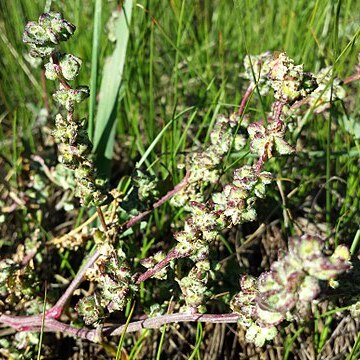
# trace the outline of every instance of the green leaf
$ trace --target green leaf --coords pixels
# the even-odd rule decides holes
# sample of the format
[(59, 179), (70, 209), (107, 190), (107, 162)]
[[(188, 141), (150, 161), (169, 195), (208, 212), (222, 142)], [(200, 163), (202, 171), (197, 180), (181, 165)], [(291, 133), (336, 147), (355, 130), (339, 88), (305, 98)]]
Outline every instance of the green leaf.
[(133, 4), (132, 0), (126, 0), (122, 8), (118, 13), (115, 23), (115, 31), (117, 42), (113, 53), (105, 62), (99, 96), (100, 99), (96, 116), (94, 136), (94, 151), (96, 155), (96, 161), (100, 174), (109, 175), (114, 144), (116, 125), (116, 106), (124, 68), (125, 62), (126, 52), (129, 36), (129, 27)]

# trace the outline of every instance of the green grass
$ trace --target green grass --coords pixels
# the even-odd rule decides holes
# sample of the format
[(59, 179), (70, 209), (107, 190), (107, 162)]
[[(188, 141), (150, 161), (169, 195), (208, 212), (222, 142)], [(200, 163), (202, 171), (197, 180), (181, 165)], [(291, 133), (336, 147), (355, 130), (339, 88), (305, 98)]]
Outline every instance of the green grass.
[[(316, 71), (325, 66), (335, 64), (336, 75), (343, 79), (354, 72), (359, 50), (360, 2), (348, 0), (328, 1), (324, 0), (262, 1), (239, 0), (229, 1), (211, 0), (195, 1), (185, 0), (137, 1), (127, 8), (127, 16), (117, 22), (116, 46), (108, 40), (105, 27), (115, 4), (104, 0), (60, 1), (52, 0), (52, 8), (63, 12), (64, 16), (78, 27), (73, 39), (65, 44), (65, 49), (84, 60), (78, 83), (91, 85), (90, 103), (81, 107), (80, 116), (88, 118), (88, 128), (94, 143), (99, 166), (109, 179), (113, 187), (127, 189), (128, 178), (136, 164), (164, 180), (164, 188), (170, 188), (182, 179), (183, 171), (176, 168), (188, 152), (209, 141), (209, 134), (218, 113), (228, 114), (238, 106), (247, 84), (241, 77), (243, 59), (248, 54), (257, 54), (267, 50), (284, 51), (298, 63), (304, 63), (306, 70)], [(360, 81), (346, 87), (348, 95), (346, 106), (351, 112), (345, 112), (341, 104), (334, 103), (330, 114), (315, 115), (310, 111), (301, 122), (303, 126), (293, 139), (298, 141), (300, 152), (295, 160), (280, 160), (273, 168), (278, 178), (284, 178), (284, 189), (286, 194), (296, 189), (295, 195), (288, 199), (286, 205), (294, 215), (306, 215), (315, 222), (324, 222), (337, 243), (346, 243), (355, 251), (358, 247), (360, 218), (359, 141), (339, 119), (358, 120), (360, 103), (357, 99), (360, 88)], [(41, 66), (33, 66), (23, 57), (27, 50), (21, 39), (24, 23), (37, 18), (47, 4), (45, 0), (13, 0), (0, 2), (0, 142), (1, 180), (16, 193), (23, 189), (25, 160), (38, 153), (47, 161), (47, 142), (57, 109), (49, 94), (54, 90), (54, 82), (42, 81)], [(167, 247), (172, 243), (170, 221), (179, 226), (185, 215), (165, 205), (154, 213), (142, 235), (141, 246), (135, 251), (139, 257), (152, 252), (150, 245), (159, 248), (164, 240)], [(11, 219), (21, 239), (25, 238), (28, 231), (29, 216), (41, 216), (47, 228), (41, 231), (57, 237), (58, 232), (49, 219), (52, 214), (34, 214), (25, 209)], [(269, 100), (254, 93), (246, 112), (252, 120), (260, 120), (269, 108)], [(62, 277), (73, 277), (77, 264), (68, 252), (56, 256)], [(203, 351), (200, 346), (207, 329), (199, 327), (192, 332), (192, 350), (187, 353), (191, 358), (201, 358)], [(122, 337), (121, 345), (127, 347), (134, 359), (146, 346), (142, 336), (125, 341)], [(249, 154), (230, 154), (224, 166), (228, 172), (239, 161), (251, 162)], [(301, 328), (287, 337), (286, 357), (296, 350), (297, 338), (303, 335)], [(283, 204), (275, 190), (270, 196), (272, 203), (265, 208), (280, 215)], [(318, 352), (329, 338), (330, 323), (325, 331), (316, 334)], [(146, 306), (151, 299), (151, 289), (142, 289), (141, 300)], [(49, 102), (49, 116), (44, 121), (37, 115)], [(234, 253), (236, 244), (225, 240), (224, 246)], [(62, 214), (65, 220), (74, 223), (77, 214), (67, 217)], [(138, 228), (126, 241), (138, 239)], [(159, 337), (161, 346), (168, 333), (163, 331)], [(353, 352), (358, 353), (359, 343), (357, 339)], [(47, 165), (54, 165), (57, 159), (51, 158)], [(160, 345), (157, 352), (159, 358), (163, 350)], [(285, 221), (278, 215), (282, 227)], [(260, 219), (268, 220), (266, 213)], [(106, 62), (112, 56), (112, 63)]]

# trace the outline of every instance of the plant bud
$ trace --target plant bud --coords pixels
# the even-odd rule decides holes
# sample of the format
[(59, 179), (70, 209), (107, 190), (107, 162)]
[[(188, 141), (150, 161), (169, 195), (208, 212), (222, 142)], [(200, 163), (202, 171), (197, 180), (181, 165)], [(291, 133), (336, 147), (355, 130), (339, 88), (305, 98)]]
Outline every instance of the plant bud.
[(35, 22), (28, 22), (25, 27), (25, 28), (22, 39), (24, 43), (37, 45), (42, 46), (47, 45), (49, 44), (50, 40), (46, 31), (43, 27), (39, 25)]
[(72, 90), (71, 95), (72, 99), (77, 103), (79, 103), (81, 102), (90, 96), (90, 90), (88, 86), (80, 86), (74, 90)]
[[(73, 55), (69, 54), (58, 54), (59, 64), (63, 77), (67, 80), (74, 80), (78, 75), (81, 65), (82, 61), (78, 58)], [(50, 80), (57, 80), (58, 76), (53, 63), (52, 59), (45, 65), (45, 76)]]
[(49, 29), (55, 37), (57, 42), (53, 42), (57, 44), (60, 41), (65, 41), (69, 39), (76, 29), (75, 25), (71, 24), (71, 23), (64, 19), (60, 13), (52, 12), (42, 14), (39, 18), (39, 24), (45, 28)]
[(95, 323), (104, 317), (104, 310), (102, 306), (101, 306), (99, 302), (98, 296), (96, 293), (95, 295), (82, 298), (77, 304), (75, 308), (79, 315), (81, 315), (84, 319), (85, 324), (88, 325)]

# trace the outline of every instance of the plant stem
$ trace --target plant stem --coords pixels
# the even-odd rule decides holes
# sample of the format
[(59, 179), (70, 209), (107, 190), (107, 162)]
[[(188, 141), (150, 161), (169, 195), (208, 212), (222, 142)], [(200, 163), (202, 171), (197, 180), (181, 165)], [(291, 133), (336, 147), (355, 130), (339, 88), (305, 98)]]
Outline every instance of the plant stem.
[[(100, 257), (101, 253), (98, 248), (88, 259), (72, 281), (66, 290), (53, 307), (46, 312), (46, 318), (58, 319), (61, 315), (68, 300), (69, 300), (73, 293), (82, 281), (86, 272), (96, 261)], [(144, 281), (166, 266), (172, 259), (183, 257), (186, 255), (181, 255), (174, 250), (173, 249), (163, 261), (159, 263), (153, 268), (148, 270), (138, 278), (137, 283)], [(183, 180), (153, 205), (153, 209), (154, 209), (160, 206), (185, 187), (187, 183), (190, 173), (187, 173)], [(127, 223), (126, 227), (121, 228), (129, 228), (138, 222), (152, 210), (149, 210), (132, 219)], [(100, 207), (97, 207), (97, 212), (105, 234), (107, 234), (107, 227), (103, 213)]]
[(284, 105), (285, 105), (284, 103), (280, 101), (275, 101), (277, 102), (273, 105), (275, 105), (275, 109), (274, 114), (275, 112), (274, 121), (280, 121), (280, 119)]
[(348, 84), (354, 81), (356, 81), (360, 79), (360, 71), (358, 71), (352, 75), (348, 77), (343, 80), (343, 84)]
[(184, 253), (180, 253), (175, 249), (173, 249), (167, 254), (165, 258), (158, 263), (152, 268), (149, 269), (144, 273), (136, 280), (136, 284), (139, 284), (144, 281), (151, 277), (161, 270), (171, 262), (169, 261), (176, 259), (183, 258), (189, 255), (189, 254)]
[(57, 75), (58, 79), (62, 85), (66, 90), (69, 90), (73, 88), (67, 83), (67, 82), (64, 78), (62, 72), (61, 66), (60, 66), (58, 57), (56, 53), (54, 51), (51, 55), (51, 58), (54, 65), (54, 69)]
[(152, 208), (143, 212), (132, 218), (120, 226), (120, 229), (123, 230), (127, 229), (131, 227), (142, 220), (145, 217), (149, 214), (155, 209), (159, 207), (171, 198), (177, 193), (181, 191), (184, 187), (185, 188), (188, 183), (189, 175), (190, 177), (190, 172), (187, 172), (185, 176), (180, 183), (179, 183), (171, 190), (165, 195), (163, 197), (153, 204)]
[[(218, 323), (237, 323), (239, 316), (236, 314), (202, 314), (177, 313), (173, 314), (168, 314), (136, 321), (127, 324), (108, 326), (102, 329), (102, 334), (109, 336), (121, 335), (124, 331), (127, 333), (139, 331), (143, 329), (157, 329), (166, 324), (181, 322), (195, 322)], [(100, 334), (98, 329), (76, 328), (51, 318), (46, 318), (44, 322), (43, 332), (59, 332), (95, 342), (99, 339)], [(41, 331), (42, 315), (32, 316), (18, 316), (0, 315), (0, 322), (19, 331)]]
[(56, 319), (60, 317), (68, 300), (69, 300), (73, 293), (82, 281), (85, 274), (88, 269), (94, 264), (101, 254), (98, 248), (88, 259), (72, 281), (64, 293), (52, 308), (48, 310), (46, 314), (47, 318), (52, 318)]
[(243, 115), (245, 108), (250, 97), (254, 89), (254, 87), (251, 83), (247, 89), (241, 101), (240, 106), (238, 111), (238, 115), (241, 116)]
[[(142, 329), (155, 329), (159, 328), (164, 325), (176, 322), (196, 322), (219, 323), (237, 323), (239, 316), (236, 314), (200, 314), (196, 313), (192, 314), (186, 313), (177, 313), (173, 314), (168, 314), (142, 320), (131, 322), (127, 327), (126, 332), (134, 332), (138, 331)], [(125, 325), (122, 325), (115, 328), (111, 327), (103, 328), (104, 334), (113, 336), (121, 334), (125, 327)]]
[(107, 234), (108, 230), (105, 219), (104, 215), (100, 207), (96, 207), (96, 210), (102, 227), (105, 234)]

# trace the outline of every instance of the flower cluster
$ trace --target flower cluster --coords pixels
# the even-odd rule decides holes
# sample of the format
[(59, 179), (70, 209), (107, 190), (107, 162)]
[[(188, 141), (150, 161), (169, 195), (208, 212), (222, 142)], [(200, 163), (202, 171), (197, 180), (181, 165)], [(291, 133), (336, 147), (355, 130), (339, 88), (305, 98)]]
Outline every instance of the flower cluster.
[(277, 100), (291, 105), (295, 101), (306, 98), (306, 103), (313, 108), (315, 113), (320, 113), (329, 108), (330, 100), (344, 99), (345, 95), (345, 91), (341, 84), (341, 80), (337, 78), (333, 78), (332, 68), (328, 67), (321, 69), (318, 73), (314, 74), (304, 72), (303, 65), (295, 65), (293, 60), (286, 55), (286, 53), (281, 53), (277, 58), (268, 51), (259, 55), (250, 55), (245, 57), (244, 62), (245, 71), (242, 76), (249, 80), (252, 87), (257, 86), (261, 95), (264, 96), (268, 94), (271, 88), (274, 90), (274, 95)]
[(21, 266), (21, 264), (11, 259), (4, 259), (0, 261), (0, 296), (6, 296), (5, 302), (9, 304), (16, 304), (20, 301), (28, 300), (35, 296), (39, 290), (39, 281), (32, 265)]
[(155, 176), (151, 176), (143, 172), (139, 169), (136, 169), (135, 173), (132, 177), (132, 181), (137, 190), (137, 195), (140, 202), (145, 202), (145, 207), (148, 206), (148, 203), (151, 203), (158, 198), (159, 194), (158, 186), (158, 182)]
[(253, 166), (246, 165), (234, 172), (234, 179), (232, 183), (225, 186), (221, 193), (216, 193), (212, 195), (212, 200), (204, 204), (199, 203), (194, 201), (190, 203), (193, 215), (186, 220), (184, 230), (174, 234), (175, 239), (179, 242), (176, 249), (181, 252), (194, 254), (205, 245), (210, 243), (217, 238), (219, 232), (230, 226), (237, 225), (247, 221), (253, 221), (256, 217), (256, 212), (254, 206), (257, 195), (263, 196), (265, 185), (269, 183), (271, 178), (269, 173), (263, 172), (257, 175)]
[(55, 122), (56, 128), (53, 133), (58, 145), (60, 155), (59, 159), (66, 167), (73, 170), (76, 182), (75, 195), (80, 198), (82, 204), (86, 206), (91, 205), (99, 206), (106, 202), (109, 197), (105, 190), (105, 181), (98, 178), (96, 172), (91, 156), (92, 145), (84, 128), (84, 121), (79, 120), (72, 116), (68, 116), (66, 121), (61, 114), (57, 114)]
[(95, 268), (88, 271), (88, 278), (98, 283), (97, 290), (93, 295), (82, 298), (77, 304), (76, 309), (79, 315), (83, 316), (84, 320), (86, 324), (94, 324), (106, 316), (105, 309), (110, 313), (115, 311), (122, 310), (126, 305), (132, 293), (137, 291), (129, 264), (127, 263), (125, 253), (120, 249), (115, 250), (113, 246), (105, 243), (104, 242), (103, 247), (105, 251), (104, 255), (99, 260)]
[(316, 80), (312, 74), (304, 72), (302, 64), (298, 65), (295, 65), (293, 60), (286, 55), (286, 53), (281, 53), (278, 57), (270, 62), (269, 67), (270, 69), (267, 76), (270, 81), (270, 84), (274, 91), (274, 95), (275, 99), (284, 103), (290, 104), (305, 97), (309, 94), (314, 91), (317, 86)]
[(244, 58), (244, 65), (245, 71), (242, 75), (245, 79), (249, 80), (251, 87), (257, 86), (261, 95), (264, 96), (268, 94), (271, 88), (270, 80), (267, 77), (270, 70), (270, 63), (273, 59), (273, 56), (270, 51), (268, 51), (259, 55), (249, 55)]
[(269, 121), (266, 126), (262, 121), (256, 122), (251, 123), (248, 127), (248, 131), (250, 139), (250, 148), (251, 152), (257, 154), (259, 157), (259, 166), (267, 159), (271, 159), (274, 150), (281, 155), (286, 155), (290, 154), (295, 151), (292, 146), (288, 144), (284, 138), (285, 137), (286, 127), (285, 123), (282, 120), (278, 119), (277, 120)]
[(30, 22), (26, 25), (22, 40), (31, 46), (31, 55), (36, 57), (49, 58), (49, 62), (45, 66), (45, 75), (49, 80), (60, 80), (60, 87), (53, 95), (54, 100), (66, 109), (67, 113), (65, 117), (60, 114), (56, 115), (54, 136), (59, 145), (60, 161), (67, 167), (75, 171), (76, 189), (75, 195), (79, 197), (82, 204), (86, 206), (91, 205), (100, 206), (110, 199), (105, 187), (105, 180), (98, 179), (91, 155), (92, 145), (84, 126), (86, 121), (78, 119), (74, 115), (75, 106), (87, 98), (90, 92), (88, 86), (80, 86), (73, 89), (67, 81), (76, 79), (80, 69), (81, 60), (73, 55), (59, 52), (55, 48), (60, 42), (68, 40), (76, 29), (74, 25), (63, 19), (60, 13), (51, 12), (40, 15), (38, 22)]
[(240, 117), (235, 113), (228, 118), (222, 115), (218, 117), (213, 129), (210, 134), (210, 144), (206, 151), (200, 150), (189, 155), (186, 161), (186, 168), (189, 173), (188, 186), (171, 199), (173, 206), (189, 208), (187, 205), (190, 201), (204, 202), (204, 191), (209, 184), (213, 184), (217, 182), (219, 178), (219, 173), (224, 157), (228, 152), (232, 144), (234, 144), (234, 149), (239, 150), (245, 145), (246, 141), (243, 135), (235, 135), (234, 131), (240, 124)]
[[(315, 113), (320, 113), (324, 111), (330, 107), (331, 100), (340, 99), (344, 99), (346, 94), (344, 89), (341, 85), (341, 80), (337, 78), (332, 79), (333, 73), (332, 67), (327, 67), (320, 70), (315, 76), (318, 86), (314, 92), (313, 91), (306, 102), (313, 108)], [(330, 85), (332, 80), (332, 85)]]
[(25, 27), (25, 30), (23, 34), (23, 41), (31, 46), (31, 55), (35, 57), (48, 57), (54, 50), (56, 45), (58, 45), (61, 41), (65, 41), (69, 39), (76, 29), (74, 25), (64, 19), (60, 13), (52, 12), (42, 14), (39, 18), (37, 22), (28, 22)]
[(242, 276), (241, 281), (241, 291), (231, 300), (231, 309), (240, 316), (239, 323), (247, 329), (246, 340), (254, 343), (258, 346), (262, 346), (266, 340), (270, 340), (276, 336), (277, 331), (275, 326), (285, 319), (291, 320), (293, 312), (306, 308), (318, 295), (320, 291), (319, 280), (332, 280), (343, 272), (351, 268), (349, 249), (343, 245), (338, 246), (331, 256), (324, 255), (323, 250), (325, 242), (322, 238), (316, 236), (304, 235), (302, 237), (289, 239), (289, 252), (283, 255), (271, 265), (270, 271), (262, 273), (257, 279), (250, 276)]
[(177, 252), (189, 256), (193, 260), (195, 264), (188, 276), (180, 280), (179, 284), (184, 296), (187, 307), (194, 311), (194, 309), (201, 312), (205, 311), (204, 302), (207, 296), (206, 285), (210, 268), (207, 258), (209, 251), (209, 244), (214, 241), (222, 230), (245, 222), (254, 221), (256, 217), (255, 203), (257, 198), (261, 198), (265, 196), (265, 186), (271, 182), (271, 174), (267, 172), (258, 172), (254, 166), (245, 165), (234, 172), (233, 182), (225, 186), (222, 192), (213, 194), (212, 199), (205, 204), (202, 204), (194, 201), (190, 203), (192, 212), (192, 216), (185, 221), (184, 230), (173, 234), (178, 243), (175, 249)]
[(209, 276), (210, 268), (210, 262), (206, 257), (201, 260), (196, 261), (187, 276), (178, 281), (180, 287), (186, 303), (186, 307), (185, 310), (196, 313), (206, 313), (206, 308), (204, 304), (206, 300), (212, 293), (207, 289), (207, 284)]

